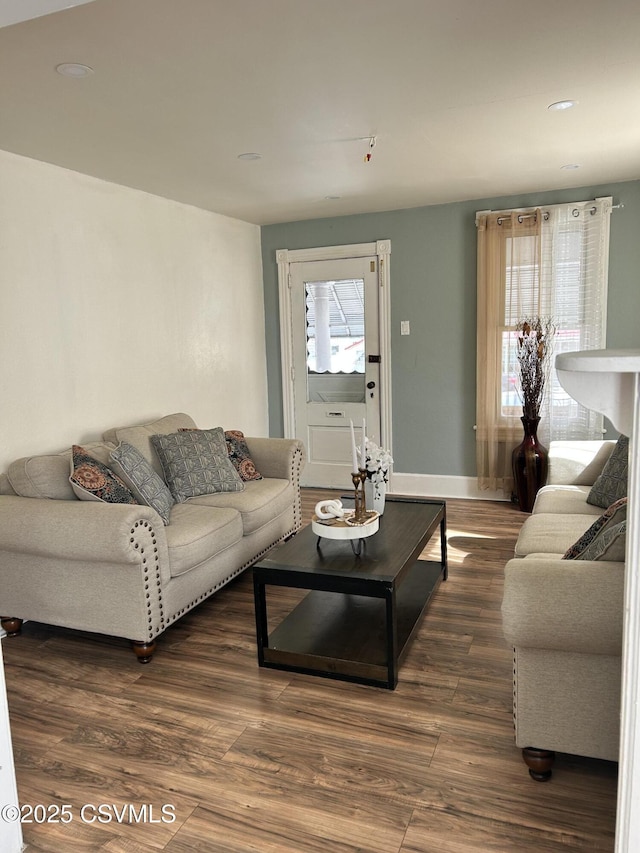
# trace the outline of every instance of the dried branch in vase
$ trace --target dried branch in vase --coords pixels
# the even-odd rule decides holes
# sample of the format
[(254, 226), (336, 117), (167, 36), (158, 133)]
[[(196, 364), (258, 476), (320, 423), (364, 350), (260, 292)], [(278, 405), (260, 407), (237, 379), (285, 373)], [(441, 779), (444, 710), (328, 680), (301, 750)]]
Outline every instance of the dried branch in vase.
[(519, 393), (522, 403), (524, 417), (530, 419), (539, 418), (541, 408), (550, 368), (553, 343), (556, 328), (550, 318), (533, 317), (521, 319), (516, 326), (517, 332), (517, 358), (519, 369)]

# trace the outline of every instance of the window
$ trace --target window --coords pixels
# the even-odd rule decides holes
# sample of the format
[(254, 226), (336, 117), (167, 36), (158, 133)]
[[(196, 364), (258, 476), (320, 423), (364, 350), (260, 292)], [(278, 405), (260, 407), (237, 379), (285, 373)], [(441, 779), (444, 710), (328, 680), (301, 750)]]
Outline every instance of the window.
[(521, 317), (537, 315), (538, 271), (539, 267), (537, 255), (538, 240), (537, 235), (525, 232), (516, 236), (508, 236), (506, 231), (503, 238), (503, 250), (504, 256), (501, 266), (504, 280), (500, 294), (502, 302), (500, 314), (501, 323), (498, 328), (500, 355), (501, 392), (499, 417), (520, 417), (522, 413), (517, 381), (518, 376), (516, 354), (516, 326)]
[[(478, 233), (478, 386), (477, 413), (478, 473), (481, 488), (511, 490), (510, 460), (512, 447), (520, 441), (522, 408), (518, 390), (515, 327), (524, 316), (551, 317), (557, 329), (554, 341), (554, 356), (561, 352), (605, 347), (605, 337), (610, 198), (609, 198), (591, 202), (552, 206), (544, 209), (478, 213), (477, 217)], [(553, 439), (585, 439), (602, 437), (602, 416), (579, 405), (561, 387), (552, 367), (546, 392), (539, 434), (544, 444)]]

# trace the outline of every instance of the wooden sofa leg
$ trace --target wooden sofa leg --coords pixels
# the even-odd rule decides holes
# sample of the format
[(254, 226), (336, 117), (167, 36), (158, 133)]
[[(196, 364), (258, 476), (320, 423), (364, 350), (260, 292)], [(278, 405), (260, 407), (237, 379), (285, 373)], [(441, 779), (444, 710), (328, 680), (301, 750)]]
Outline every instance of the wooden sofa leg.
[(539, 782), (547, 781), (551, 778), (553, 765), (555, 760), (555, 752), (528, 747), (522, 750), (523, 760), (528, 767), (531, 778)]
[(156, 647), (156, 642), (154, 641), (148, 643), (141, 641), (132, 641), (132, 648), (138, 660), (142, 665), (150, 662)]
[(19, 635), (21, 631), (23, 620), (16, 617), (4, 617), (0, 617), (0, 623), (2, 627), (6, 632), (8, 637), (13, 637)]

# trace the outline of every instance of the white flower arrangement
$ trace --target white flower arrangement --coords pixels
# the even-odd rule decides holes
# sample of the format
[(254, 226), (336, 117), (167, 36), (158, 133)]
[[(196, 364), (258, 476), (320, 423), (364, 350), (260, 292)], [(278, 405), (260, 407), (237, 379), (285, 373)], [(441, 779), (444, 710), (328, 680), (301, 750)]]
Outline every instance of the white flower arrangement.
[(376, 443), (365, 437), (365, 466), (367, 473), (367, 479), (371, 479), (375, 498), (381, 497), (381, 485), (388, 482), (388, 475), (390, 467), (394, 460), (389, 451), (378, 446)]

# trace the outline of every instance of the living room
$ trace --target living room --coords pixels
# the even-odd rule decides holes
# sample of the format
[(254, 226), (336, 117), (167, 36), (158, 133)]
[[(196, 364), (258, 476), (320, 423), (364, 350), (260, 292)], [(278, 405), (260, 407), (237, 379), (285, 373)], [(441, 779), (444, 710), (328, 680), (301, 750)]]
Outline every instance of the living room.
[[(622, 163), (626, 149), (640, 150), (635, 119), (639, 69), (632, 47), (638, 33), (638, 14), (624, 2), (618, 13), (599, 4), (569, 4), (554, 35), (557, 52), (572, 14), (583, 22), (571, 37), (604, 66), (622, 65), (629, 102), (623, 114), (613, 115), (602, 92), (583, 68), (584, 50), (568, 64), (577, 70), (553, 83), (546, 76), (526, 91), (539, 104), (542, 135), (562, 140), (551, 145), (555, 165), (534, 180), (514, 143), (511, 183), (493, 176), (483, 146), (480, 166), (467, 166), (476, 188), (466, 196), (461, 177), (448, 198), (437, 184), (421, 190), (418, 173), (436, 171), (430, 160), (445, 148), (454, 162), (472, 134), (482, 143), (487, 124), (459, 127), (438, 147), (428, 116), (395, 132), (393, 102), (376, 97), (377, 77), (359, 74), (364, 103), (326, 132), (312, 106), (296, 132), (303, 138), (296, 153), (262, 146), (259, 128), (290, 123), (285, 97), (286, 63), (278, 66), (279, 87), (268, 103), (280, 111), (259, 110), (251, 138), (234, 130), (225, 134), (226, 162), (215, 149), (226, 179), (216, 192), (203, 152), (211, 142), (196, 124), (186, 145), (171, 119), (175, 101), (184, 98), (194, 113), (204, 108), (196, 96), (170, 92), (151, 116), (152, 131), (174, 155), (164, 160), (142, 138), (134, 109), (145, 111), (146, 83), (121, 75), (115, 88), (123, 102), (123, 124), (110, 126), (100, 102), (116, 97), (103, 89), (104, 68), (119, 69), (118, 60), (102, 54), (115, 16), (131, 25), (132, 42), (119, 42), (123, 55), (130, 53), (154, 12), (148, 3), (95, 2), (0, 28), (0, 61), (7, 86), (2, 97), (0, 234), (3, 422), (0, 471), (16, 458), (95, 440), (110, 426), (144, 421), (174, 411), (188, 412), (200, 427), (219, 425), (263, 437), (284, 435), (276, 251), (388, 240), (391, 244), (391, 313), (394, 477), (413, 475), (425, 493), (450, 498), (475, 497), (476, 269), (476, 212), (612, 197), (607, 316), (607, 347), (638, 347), (640, 240), (640, 162)], [(218, 36), (216, 47), (242, 76), (241, 54), (259, 56), (250, 77), (256, 86), (267, 57), (279, 49), (261, 37), (261, 22), (274, 15), (290, 38), (309, 13), (315, 27), (324, 13), (315, 4), (271, 3), (246, 3), (235, 14), (219, 9), (218, 19), (238, 38), (244, 12), (255, 20), (238, 48)], [(347, 49), (355, 22), (368, 15), (379, 16), (371, 69), (382, 62), (386, 41), (410, 37), (399, 15), (389, 21), (390, 3), (347, 3), (341, 38), (326, 43), (326, 60)], [(291, 176), (280, 194), (329, 157), (334, 178), (318, 175), (308, 187), (304, 215), (299, 198), (280, 210), (272, 200), (276, 178), (262, 167), (292, 157)], [(592, 114), (594, 130), (611, 121), (607, 142), (595, 148), (567, 151), (568, 124), (589, 107), (591, 94), (603, 111)], [(406, 201), (364, 200), (376, 187), (392, 150), (394, 161), (409, 160), (416, 187), (405, 174)], [(87, 79), (68, 79), (52, 70), (65, 61), (97, 66)], [(547, 105), (566, 96), (579, 99), (573, 115), (547, 113)], [(159, 65), (172, 63), (174, 44), (160, 41), (149, 46)], [(173, 170), (191, 193), (178, 197), (162, 176)], [(424, 157), (402, 153), (411, 134), (423, 141)], [(434, 84), (415, 67), (420, 99)], [(459, 15), (469, 14), (468, 30), (480, 25), (468, 4), (460, 4)], [(262, 205), (253, 218), (240, 210), (253, 197)], [(525, 33), (535, 45), (544, 27), (533, 23)], [(424, 14), (423, 4), (405, 3), (407, 16)], [(102, 156), (102, 173), (92, 172), (91, 151)], [(415, 57), (415, 41), (405, 41), (398, 52)], [(505, 73), (523, 45), (509, 46)], [(400, 321), (411, 318), (411, 335), (400, 337)], [(238, 153), (262, 152), (262, 159), (238, 161)], [(122, 667), (121, 685), (139, 675)], [(176, 31), (185, 42), (194, 37), (191, 27)], [(518, 95), (508, 88), (503, 97), (517, 105)], [(187, 170), (191, 159), (198, 160), (202, 173)], [(490, 62), (481, 72), (490, 80), (495, 71)], [(504, 15), (508, 4), (499, 3), (490, 10)], [(559, 14), (556, 3), (547, 5), (546, 16)], [(314, 702), (323, 701), (315, 684), (310, 693)], [(171, 21), (172, 4), (164, 2), (163, 13)], [(87, 850), (93, 842), (89, 828), (83, 838)], [(561, 170), (585, 157), (580, 169)], [(340, 89), (328, 91), (340, 103)], [(426, 28), (412, 30), (426, 39)]]

